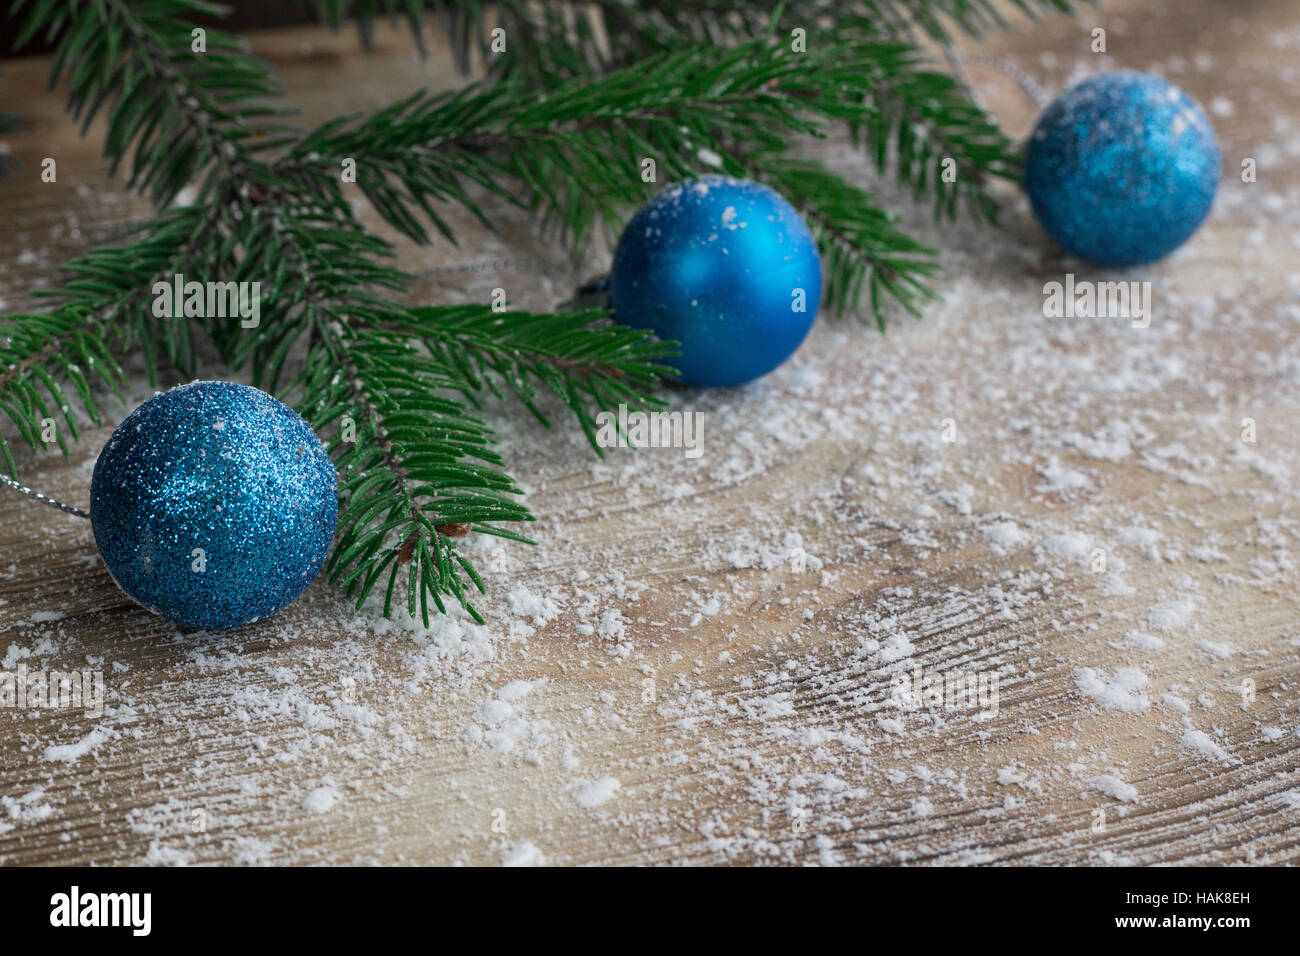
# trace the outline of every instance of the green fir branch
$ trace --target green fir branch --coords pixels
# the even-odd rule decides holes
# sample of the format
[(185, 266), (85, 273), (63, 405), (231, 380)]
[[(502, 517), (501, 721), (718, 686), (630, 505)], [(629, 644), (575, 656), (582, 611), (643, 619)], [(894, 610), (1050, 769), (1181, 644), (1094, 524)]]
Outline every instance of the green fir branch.
[[(91, 386), (100, 383), (122, 397), (123, 375), (104, 337), (78, 309), (71, 307), (47, 312), (14, 314), (0, 321), (0, 410), (14, 425), (20, 435), (32, 448), (44, 448), (45, 423), (61, 418), (74, 441), (81, 435), (71, 401), (60, 381), (74, 391), (92, 422), (99, 424), (102, 417)], [(0, 464), (8, 475), (16, 475), (16, 466), (8, 439), (0, 432)], [(63, 429), (54, 427), (54, 439), (66, 455), (68, 449)]]
[[(723, 52), (695, 48), (649, 60), (605, 77), (570, 80), (554, 90), (531, 96), (509, 85), (472, 85), (453, 93), (416, 95), (364, 119), (338, 119), (306, 135), (277, 166), (277, 172), (300, 183), (315, 182), (320, 203), (342, 211), (348, 205), (336, 172), (345, 158), (356, 162), (357, 184), (388, 223), (418, 241), (428, 241), (425, 219), (446, 237), (451, 233), (438, 204), (457, 201), (487, 223), (473, 187), (534, 207), (577, 243), (598, 223), (616, 231), (629, 208), (647, 200), (651, 190), (638, 174), (643, 156), (660, 159), (659, 175), (672, 181), (715, 168), (765, 181), (786, 195), (814, 226), (831, 271), (828, 301), (840, 313), (857, 304), (862, 287), (881, 326), (888, 299), (915, 313), (921, 300), (933, 297), (921, 280), (934, 273), (934, 253), (905, 234), (868, 194), (787, 157), (793, 135), (823, 136), (828, 122), (845, 121), (884, 166), (891, 162), (916, 192), (933, 191), (937, 213), (953, 214), (962, 197), (976, 214), (991, 217), (996, 206), (982, 185), (983, 174), (1012, 176), (1016, 158), (1010, 143), (960, 92), (951, 78), (925, 70), (912, 48), (901, 44), (854, 44), (801, 55), (761, 39)], [(524, 184), (521, 195), (508, 189), (511, 178)], [(700, 157), (722, 145), (707, 165)], [(948, 159), (956, 179), (944, 176)]]
[[(382, 288), (401, 289), (410, 277), (377, 261), (392, 251), (329, 206), (294, 207), (271, 201), (285, 179), (276, 171), (252, 162), (247, 169), (258, 177), (239, 196), (246, 252), (241, 268), (270, 278), (263, 292), (260, 324), (252, 330), (230, 324), (235, 364), (251, 363), (256, 381), (290, 399), (325, 439), (340, 471), (339, 534), (326, 570), (360, 605), (383, 583), (384, 613), (390, 614), (399, 585), (405, 587), (408, 612), (427, 618), (430, 600), (442, 612), (448, 595), (478, 618), (468, 593), (484, 586), (479, 574), (455, 546), (456, 537), (473, 532), (526, 541), (502, 524), (532, 520), (493, 445), (491, 430), (462, 402), (483, 391), (508, 389), (545, 422), (537, 402), (539, 385), (559, 393), (594, 444), (593, 415), (623, 402), (640, 409), (658, 403), (651, 393), (667, 368), (656, 363), (671, 346), (649, 340), (647, 333), (599, 323), (593, 313), (495, 313), (485, 307), (404, 308), (382, 296)], [(282, 388), (276, 387), (288, 353), (302, 342), (307, 351), (303, 372)]]
[(939, 298), (924, 281), (938, 273), (937, 251), (913, 239), (896, 226), (897, 215), (882, 209), (872, 195), (812, 162), (793, 159), (778, 153), (761, 153), (751, 157), (751, 175), (780, 192), (798, 208), (817, 241), (825, 276), (822, 305), (838, 314), (854, 312), (859, 307), (863, 291), (882, 332), (885, 328), (884, 314), (887, 299), (897, 303), (913, 315), (920, 316), (920, 304)]
[(315, 4), (325, 22), (337, 31), (346, 19), (352, 19), (356, 24), (361, 41), (367, 50), (373, 49), (374, 23), (382, 15), (392, 19), (401, 18), (407, 22), (422, 57), (428, 55), (423, 26), (426, 4), (420, 0), (316, 0)]
[[(1071, 13), (1081, 5), (1095, 6), (1095, 0), (791, 0), (772, 6), (741, 0), (592, 0), (531, 3), (526, 0), (423, 0), (318, 0), (327, 21), (336, 28), (349, 17), (356, 21), (366, 44), (380, 15), (400, 16), (408, 22), (423, 54), (425, 17), (430, 12), (449, 41), (454, 62), (461, 73), (469, 73), (477, 57), (496, 78), (515, 77), (549, 88), (566, 78), (620, 68), (647, 56), (695, 44), (730, 46), (770, 34), (775, 18), (790, 26), (841, 32), (851, 20), (864, 39), (951, 42), (958, 33), (979, 39), (992, 29), (1010, 27), (1012, 13), (1035, 19), (1046, 13)], [(500, 56), (491, 46), (491, 31), (498, 26), (506, 31), (506, 53)]]
[[(90, 385), (96, 381), (121, 396), (121, 372), (111, 353), (141, 348), (151, 380), (156, 382), (160, 348), (167, 363), (192, 376), (194, 361), (190, 324), (183, 319), (158, 318), (153, 315), (153, 282), (201, 263), (211, 263), (214, 247), (212, 225), (217, 208), (187, 207), (165, 211), (126, 245), (96, 249), (62, 266), (66, 281), (59, 287), (36, 291), (35, 298), (53, 303), (51, 309), (10, 314), (0, 318), (0, 407), (32, 448), (42, 447), (40, 421), (51, 416), (48, 401), (60, 412), (73, 440), (80, 436), (75, 409), (59, 385), (60, 380), (73, 387), (90, 419), (98, 425), (102, 415)], [(0, 452), (11, 475), (15, 466), (5, 437), (0, 433)], [(67, 448), (60, 428), (56, 439), (66, 454)]]
[[(823, 72), (757, 44), (724, 51), (693, 49), (655, 59), (595, 80), (573, 81), (556, 90), (537, 94), (514, 86), (473, 84), (456, 92), (415, 95), (368, 117), (332, 121), (303, 137), (276, 168), (281, 175), (298, 177), (313, 169), (331, 207), (345, 205), (338, 172), (344, 159), (355, 160), (358, 186), (391, 226), (421, 242), (430, 239), (417, 213), (422, 213), (447, 237), (451, 231), (434, 206), (438, 202), (457, 202), (488, 222), (471, 189), (478, 186), (556, 217), (572, 242), (580, 243), (595, 222), (617, 229), (627, 208), (647, 199), (651, 191), (640, 175), (641, 158), (654, 157), (664, 178), (681, 178), (705, 167), (696, 154), (721, 139), (747, 137), (775, 150), (786, 145), (781, 132), (819, 135), (822, 123), (806, 108), (852, 71)], [(522, 181), (526, 198), (518, 199), (510, 180)]]
[[(275, 81), (233, 36), (207, 29), (207, 53), (192, 53), (190, 16), (222, 13), (204, 0), (20, 0), (21, 43), (43, 31), (56, 43), (52, 76), (68, 83), (70, 110), (88, 124), (101, 111), (107, 123), (105, 151), (114, 166), (127, 162), (127, 182), (165, 207), (187, 183), (198, 184), (195, 205), (166, 210), (123, 247), (95, 250), (71, 262), (49, 310), (0, 318), (0, 409), (33, 446), (46, 419), (60, 413), (74, 439), (73, 394), (98, 422), (95, 388), (121, 389), (112, 350), (143, 346), (152, 378), (161, 362), (192, 369), (196, 334), (208, 334), (226, 359), (295, 404), (322, 435), (340, 471), (340, 529), (328, 573), (359, 605), (382, 589), (389, 614), (401, 585), (411, 615), (454, 599), (477, 617), (468, 595), (484, 584), (455, 541), (471, 531), (524, 540), (506, 525), (531, 518), (475, 405), (485, 394), (512, 395), (545, 423), (540, 397), (548, 390), (566, 404), (595, 447), (595, 416), (624, 404), (641, 409), (663, 404), (653, 393), (671, 347), (592, 313), (497, 313), (481, 306), (408, 308), (388, 298), (411, 278), (388, 264), (393, 247), (360, 227), (341, 175), (344, 159), (355, 161), (359, 188), (392, 227), (419, 241), (456, 238), (441, 205), (457, 203), (490, 225), (482, 195), (503, 197), (537, 211), (577, 245), (599, 224), (616, 230), (629, 209), (650, 196), (640, 162), (654, 157), (663, 182), (713, 170), (758, 177), (791, 198), (814, 228), (828, 268), (827, 303), (838, 310), (854, 307), (864, 292), (878, 316), (887, 298), (915, 311), (935, 266), (934, 253), (903, 233), (869, 193), (791, 154), (795, 141), (846, 124), (884, 167), (950, 215), (961, 201), (986, 214), (983, 178), (1015, 175), (1009, 144), (948, 77), (937, 74), (878, 10), (897, 9), (897, 22), (927, 28), (927, 15), (978, 26), (992, 0), (874, 3), (794, 2), (772, 17), (735, 2), (597, 4), (608, 28), (571, 5), (433, 3), (461, 56), (486, 46), (492, 25), (507, 26), (507, 53), (491, 59), (489, 80), (446, 94), (418, 94), (368, 117), (339, 119), (300, 135), (279, 124)], [(188, 278), (261, 283), (260, 323), (245, 329), (237, 317), (156, 317), (150, 307), (155, 281)], [(322, 0), (326, 19), (397, 13), (419, 28), (422, 5), (409, 0)], [(810, 17), (808, 53), (793, 54), (776, 29), (793, 17)], [(957, 162), (956, 185), (937, 176), (947, 157)], [(0, 435), (1, 460), (12, 472), (13, 456)]]
[(215, 165), (227, 182), (235, 178), (231, 165), (242, 153), (274, 147), (284, 132), (269, 122), (286, 112), (267, 104), (280, 91), (262, 62), (248, 54), (238, 37), (204, 27), (205, 53), (192, 52), (194, 26), (183, 18), (196, 15), (221, 15), (226, 8), (203, 0), (150, 0), (145, 4), (122, 0), (15, 0), (10, 14), (23, 17), (15, 48), (20, 48), (40, 33), (57, 40), (51, 66), (51, 88), (63, 77), (69, 90), (69, 111), (82, 121), (83, 135), (102, 108), (107, 116), (104, 152), (114, 172), (130, 152), (127, 186), (148, 194), (155, 204), (162, 207), (207, 167)]
[(471, 531), (519, 538), (498, 524), (533, 520), (527, 508), (510, 497), (522, 492), (499, 467), (503, 461), (491, 445), (492, 431), (461, 404), (442, 395), (458, 386), (410, 337), (384, 329), (331, 323), (323, 327), (299, 384), (303, 392), (297, 405), (319, 433), (330, 435), (326, 443), (340, 471), (340, 509), (335, 546), (326, 566), (332, 582), (342, 586), (360, 607), (385, 577), (383, 614), (390, 616), (399, 579), (404, 577), (408, 613), (415, 617), (417, 605), (427, 626), (429, 599), (444, 613), (443, 595), (452, 595), (475, 619), (483, 620), (467, 598), (470, 585), (483, 591), (483, 581), (452, 540)]
[(598, 413), (617, 415), (619, 404), (638, 411), (667, 405), (652, 393), (660, 377), (675, 374), (674, 368), (658, 363), (676, 354), (675, 343), (656, 340), (649, 332), (610, 323), (608, 313), (598, 310), (552, 314), (494, 311), (486, 306), (466, 305), (411, 309), (395, 328), (420, 340), (469, 400), (486, 391), (500, 398), (512, 393), (546, 428), (552, 425), (538, 404), (542, 388), (555, 394), (572, 412), (596, 453), (604, 457), (596, 438)]

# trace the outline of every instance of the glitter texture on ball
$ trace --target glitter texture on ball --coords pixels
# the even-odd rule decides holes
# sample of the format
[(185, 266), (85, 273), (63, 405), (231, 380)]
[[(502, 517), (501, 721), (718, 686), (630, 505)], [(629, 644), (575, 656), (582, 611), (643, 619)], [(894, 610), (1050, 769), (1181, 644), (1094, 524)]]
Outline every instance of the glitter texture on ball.
[(1031, 136), (1026, 151), (1024, 184), (1039, 223), (1062, 248), (1083, 260), (1105, 267), (1125, 267), (1156, 261), (1178, 248), (1195, 232), (1210, 211), (1219, 178), (1219, 150), (1213, 129), (1203, 109), (1180, 89), (1159, 77), (1131, 71), (1120, 71), (1088, 79), (1071, 88), (1047, 108)]
[(777, 193), (762, 184), (721, 176), (707, 176), (670, 187), (646, 204), (626, 226), (617, 246), (610, 278), (612, 304), (617, 320), (633, 327), (651, 329), (662, 339), (681, 342), (681, 355), (665, 361), (679, 370), (681, 382), (701, 387), (745, 384), (779, 366), (800, 346), (814, 322), (821, 295), (821, 265), (815, 241), (797, 211)]
[(91, 518), (96, 544), (111, 574), (123, 591), (147, 608), (185, 626), (212, 629), (230, 628), (266, 617), (291, 603), (318, 574), (332, 541), (337, 514), (336, 471), (317, 435), (298, 413), (259, 389), (226, 382), (195, 382), (158, 395), (140, 406), (118, 426), (97, 459), (91, 485)]

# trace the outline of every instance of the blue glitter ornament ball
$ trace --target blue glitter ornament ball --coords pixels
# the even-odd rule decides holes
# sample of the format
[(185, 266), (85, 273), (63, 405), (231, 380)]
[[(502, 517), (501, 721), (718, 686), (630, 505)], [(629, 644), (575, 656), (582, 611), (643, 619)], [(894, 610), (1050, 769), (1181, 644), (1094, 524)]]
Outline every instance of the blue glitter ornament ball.
[(316, 576), (331, 546), (337, 514), (336, 471), (316, 433), (295, 411), (258, 389), (226, 382), (198, 382), (165, 392), (144, 403), (117, 427), (96, 461), (91, 488), (91, 518), (96, 544), (110, 572), (122, 590), (145, 607), (185, 626), (215, 629), (235, 627), (270, 615), (292, 602)]
[(1203, 109), (1180, 89), (1158, 77), (1128, 70), (1086, 79), (1063, 94), (1043, 114), (1027, 145), (1024, 185), (1040, 224), (1065, 251), (1100, 266), (1123, 267), (1152, 262), (1172, 252), (1192, 235), (1209, 213), (1219, 179), (1219, 151), (1214, 131)]
[(723, 176), (707, 176), (668, 188), (642, 207), (626, 226), (616, 248), (610, 280), (611, 303), (618, 321), (633, 327), (651, 329), (661, 338), (681, 342), (681, 356), (666, 360), (679, 370), (682, 382), (698, 386), (725, 386), (746, 383), (776, 368), (798, 348), (814, 322), (821, 295), (821, 267), (815, 241), (797, 211), (777, 193), (762, 184)]

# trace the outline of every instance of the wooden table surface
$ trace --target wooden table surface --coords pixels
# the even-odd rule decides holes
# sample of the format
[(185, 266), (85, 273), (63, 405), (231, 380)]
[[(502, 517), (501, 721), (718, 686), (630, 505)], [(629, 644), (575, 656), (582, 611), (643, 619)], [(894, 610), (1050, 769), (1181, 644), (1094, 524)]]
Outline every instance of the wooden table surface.
[[(457, 615), (423, 627), (353, 610), (321, 581), (276, 618), (229, 633), (184, 633), (123, 597), (96, 556), (87, 522), (0, 493), (0, 671), (99, 670), (107, 687), (104, 713), (0, 707), (0, 861), (10, 864), (88, 863), (1197, 863), (1288, 863), (1300, 856), (1300, 515), (1296, 514), (1300, 410), (1300, 19), (1289, 0), (1161, 2), (1027, 22), (971, 48), (1021, 66), (1053, 93), (1085, 74), (1119, 66), (1159, 70), (1207, 106), (1221, 141), (1224, 174), (1212, 219), (1179, 254), (1128, 277), (1152, 281), (1152, 323), (1044, 317), (1044, 282), (1102, 277), (1052, 250), (1010, 188), (1000, 228), (935, 225), (924, 208), (908, 209), (905, 225), (944, 250), (943, 302), (881, 336), (869, 324), (825, 317), (789, 365), (744, 390), (669, 391), (674, 407), (703, 414), (704, 455), (688, 460), (679, 448), (615, 452), (601, 463), (569, 426), (547, 433), (508, 407), (491, 409), (512, 471), (528, 490), (538, 548), (469, 543), (491, 584), (482, 628)], [(112, 238), (149, 208), (106, 174), (96, 127), (84, 141), (45, 82), (45, 59), (4, 63), (0, 107), (18, 110), (30, 128), (6, 140), (24, 165), (0, 187), (0, 300), (13, 311), (70, 255)], [(381, 105), (418, 87), (458, 83), (439, 37), (424, 63), (400, 30), (380, 29), (376, 54), (360, 52), (353, 36), (306, 28), (253, 34), (308, 120)], [(599, 248), (575, 267), (517, 213), (503, 208), (496, 236), (451, 209), (461, 246), (400, 247), (402, 264), (418, 272), (506, 257), (554, 264), (422, 277), (411, 301), (483, 301), (500, 285), (520, 307), (548, 308), (608, 261)], [(997, 679), (997, 714), (893, 706), (894, 677), (920, 673)], [(82, 504), (106, 428), (90, 429), (68, 458), (22, 452), (19, 475), (48, 494)], [(1016, 135), (1027, 131), (1035, 110), (1000, 72), (972, 65), (982, 95)], [(893, 195), (844, 141), (815, 146), (834, 168)], [(38, 182), (44, 156), (58, 159), (58, 182)], [(1107, 30), (1107, 54), (1089, 52), (1095, 26)], [(1241, 182), (1242, 158), (1257, 160), (1258, 181)], [(135, 362), (137, 403), (150, 394)]]

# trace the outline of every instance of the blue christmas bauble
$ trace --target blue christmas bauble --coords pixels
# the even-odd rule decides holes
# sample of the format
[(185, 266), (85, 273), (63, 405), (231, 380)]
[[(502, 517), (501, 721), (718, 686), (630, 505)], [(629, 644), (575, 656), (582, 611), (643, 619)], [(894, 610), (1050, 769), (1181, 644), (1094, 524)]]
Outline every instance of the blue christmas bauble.
[(1084, 80), (1059, 97), (1043, 114), (1028, 143), (1023, 181), (1037, 218), (1049, 235), (1069, 253), (1100, 266), (1122, 267), (1152, 262), (1172, 252), (1191, 236), (1210, 212), (1219, 176), (1219, 150), (1213, 129), (1204, 111), (1179, 88), (1158, 77), (1131, 71), (1119, 71)]
[(332, 541), (337, 514), (336, 471), (317, 435), (298, 413), (257, 388), (223, 382), (197, 382), (162, 393), (140, 406), (117, 427), (96, 461), (91, 486), (91, 518), (96, 544), (111, 574), (122, 590), (142, 605), (184, 626), (215, 629), (235, 627), (273, 614), (294, 600), (319, 572)]
[(679, 370), (682, 382), (701, 387), (745, 384), (777, 367), (797, 349), (813, 324), (820, 300), (822, 276), (816, 241), (793, 206), (765, 185), (714, 174), (670, 187), (646, 204), (626, 226), (617, 246), (610, 278), (611, 303), (618, 321), (633, 327), (651, 329), (662, 339), (681, 342), (681, 356), (667, 360)]

